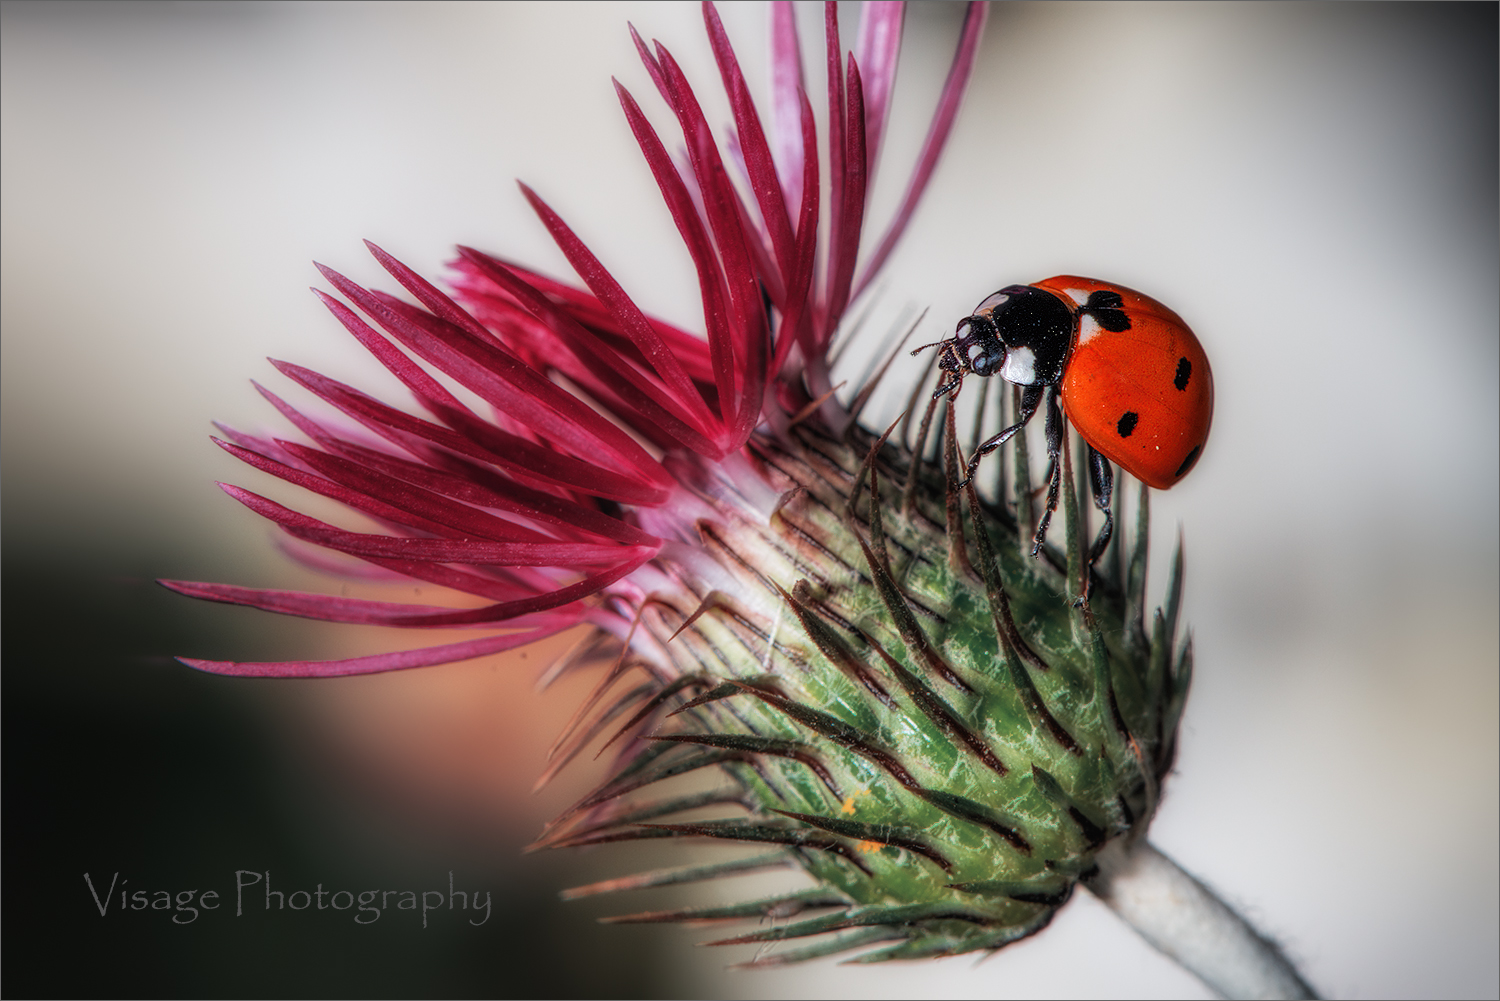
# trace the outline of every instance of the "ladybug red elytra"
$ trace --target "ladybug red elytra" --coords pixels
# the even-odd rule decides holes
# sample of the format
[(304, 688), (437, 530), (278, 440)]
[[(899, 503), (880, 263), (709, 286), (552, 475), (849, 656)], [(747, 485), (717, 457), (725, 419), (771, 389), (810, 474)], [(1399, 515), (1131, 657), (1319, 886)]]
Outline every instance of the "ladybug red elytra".
[(968, 462), (967, 477), (972, 478), (980, 461), (1026, 426), (1045, 397), (1047, 406), (1046, 435), (1051, 466), (1047, 506), (1036, 532), (1033, 554), (1039, 551), (1057, 501), (1060, 482), (1061, 413), (1065, 413), (1089, 447), (1091, 486), (1106, 522), (1089, 552), (1090, 564), (1102, 555), (1113, 529), (1110, 501), (1113, 478), (1111, 460), (1151, 487), (1168, 489), (1195, 466), (1210, 431), (1213, 403), (1212, 376), (1207, 357), (1192, 331), (1175, 312), (1148, 296), (1119, 285), (1076, 276), (1057, 276), (1029, 285), (1010, 285), (991, 295), (957, 325), (954, 337), (938, 343), (939, 365), (944, 375), (933, 397), (956, 395), (966, 373), (985, 377), (996, 374), (1021, 388), (1019, 420), (984, 442)]

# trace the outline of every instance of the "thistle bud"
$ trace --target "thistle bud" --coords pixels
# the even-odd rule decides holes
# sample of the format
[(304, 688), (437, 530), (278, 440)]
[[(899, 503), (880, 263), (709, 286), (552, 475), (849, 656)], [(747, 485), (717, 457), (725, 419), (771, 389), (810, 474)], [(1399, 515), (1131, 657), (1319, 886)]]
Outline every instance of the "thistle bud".
[[(1028, 507), (1030, 478), (1023, 441), (1015, 451), (1018, 505), (984, 500), (973, 486), (957, 487), (953, 411), (945, 406), (942, 461), (923, 461), (923, 448), (827, 423), (823, 411), (777, 435), (752, 436), (734, 475), (688, 477), (693, 501), (672, 505), (699, 543), (683, 561), (663, 560), (663, 572), (629, 612), (633, 624), (560, 758), (566, 759), (607, 728), (623, 751), (616, 773), (555, 822), (537, 845), (557, 848), (645, 838), (706, 838), (765, 846), (759, 857), (637, 876), (571, 891), (574, 896), (740, 874), (749, 866), (798, 866), (812, 876), (812, 888), (734, 906), (632, 914), (616, 921), (782, 920), (719, 943), (767, 942), (837, 933), (808, 946), (764, 953), (753, 965), (779, 964), (881, 943), (860, 960), (903, 959), (994, 949), (1041, 929), (1094, 867), (1102, 845), (1146, 829), (1170, 764), (1191, 668), (1190, 644), (1175, 645), (1181, 560), (1149, 637), (1141, 625), (1148, 526), (1144, 487), (1128, 569), (1115, 553), (1083, 602), (1084, 526), (1069, 469), (1062, 497), (1067, 552), (1030, 559), (1031, 526), (1014, 511)], [(722, 775), (717, 789), (673, 795), (674, 778), (705, 768)], [(673, 814), (719, 806), (724, 816), (683, 822)], [(633, 672), (645, 679), (650, 695), (619, 679)]]

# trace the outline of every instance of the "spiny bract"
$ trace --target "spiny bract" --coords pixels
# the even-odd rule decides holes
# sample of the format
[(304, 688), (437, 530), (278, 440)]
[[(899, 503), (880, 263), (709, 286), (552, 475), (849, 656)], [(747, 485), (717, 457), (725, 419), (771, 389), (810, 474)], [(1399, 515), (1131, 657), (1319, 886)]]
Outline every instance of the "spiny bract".
[[(755, 436), (748, 451), (778, 500), (768, 512), (722, 489), (704, 493), (714, 512), (696, 525), (722, 579), (700, 569), (663, 582), (638, 608), (638, 626), (557, 755), (561, 765), (620, 715), (639, 705), (613, 739), (634, 739), (614, 776), (557, 821), (538, 844), (553, 847), (659, 837), (703, 837), (778, 846), (768, 855), (614, 880), (570, 892), (572, 896), (708, 879), (765, 867), (798, 865), (814, 877), (814, 888), (733, 906), (628, 915), (614, 920), (653, 922), (778, 918), (771, 926), (720, 943), (762, 942), (839, 932), (808, 947), (760, 956), (755, 965), (786, 963), (895, 939), (860, 960), (904, 959), (997, 948), (1042, 928), (1093, 868), (1094, 855), (1108, 839), (1144, 832), (1172, 757), (1191, 664), (1190, 644), (1172, 658), (1181, 564), (1175, 560), (1166, 611), (1157, 610), (1149, 641), (1141, 628), (1147, 529), (1146, 490), (1140, 492), (1134, 550), (1126, 566), (1116, 545), (1087, 605), (1078, 600), (1083, 530), (1070, 475), (1063, 496), (1068, 559), (1033, 560), (1012, 510), (954, 489), (952, 419), (947, 419), (946, 469), (848, 425), (842, 435), (813, 418), (781, 437)], [(730, 784), (704, 792), (647, 797), (637, 792), (710, 765), (725, 773)], [(1030, 482), (1024, 441), (1017, 443), (1015, 480), (1022, 525), (1029, 524)], [(743, 807), (726, 818), (673, 822), (671, 814), (718, 805)], [(634, 668), (645, 680), (601, 698)]]

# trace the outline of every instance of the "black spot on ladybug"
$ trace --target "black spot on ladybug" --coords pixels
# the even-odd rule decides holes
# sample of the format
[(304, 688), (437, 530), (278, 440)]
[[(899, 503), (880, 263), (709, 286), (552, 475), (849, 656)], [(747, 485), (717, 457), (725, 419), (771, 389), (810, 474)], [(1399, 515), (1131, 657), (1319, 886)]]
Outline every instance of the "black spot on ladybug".
[(1178, 391), (1183, 391), (1186, 389), (1190, 378), (1192, 367), (1188, 359), (1181, 357), (1177, 365), (1174, 381), (1174, 385)]
[(1188, 454), (1174, 475), (1175, 477), (1180, 478), (1188, 472), (1196, 462), (1201, 452), (1201, 445), (1192, 449)]
[(1137, 413), (1130, 411), (1126, 411), (1121, 417), (1117, 423), (1117, 431), (1122, 438), (1127, 438), (1132, 434), (1136, 427), (1139, 417)]
[(1131, 321), (1123, 309), (1123, 299), (1118, 292), (1100, 290), (1091, 293), (1081, 310), (1084, 314), (1092, 316), (1103, 330), (1117, 333), (1131, 328)]

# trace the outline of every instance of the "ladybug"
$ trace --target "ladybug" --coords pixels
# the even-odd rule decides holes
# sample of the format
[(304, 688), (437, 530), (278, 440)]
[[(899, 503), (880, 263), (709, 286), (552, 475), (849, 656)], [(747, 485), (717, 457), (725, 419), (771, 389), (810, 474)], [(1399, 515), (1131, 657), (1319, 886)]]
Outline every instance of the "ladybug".
[(966, 374), (984, 377), (997, 375), (1022, 389), (1018, 421), (982, 443), (967, 464), (967, 480), (973, 477), (980, 461), (1025, 427), (1045, 398), (1047, 448), (1051, 461), (1047, 506), (1034, 537), (1033, 555), (1038, 554), (1058, 498), (1063, 412), (1088, 445), (1092, 492), (1106, 522), (1089, 552), (1090, 565), (1102, 555), (1114, 530), (1110, 508), (1112, 461), (1149, 486), (1164, 490), (1182, 479), (1198, 461), (1210, 430), (1213, 404), (1212, 376), (1207, 357), (1188, 325), (1170, 308), (1130, 288), (1083, 277), (1057, 276), (1029, 285), (1009, 285), (983, 300), (971, 315), (958, 322), (954, 337), (937, 343), (942, 378), (933, 398), (956, 395)]

